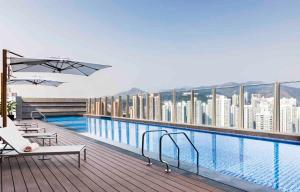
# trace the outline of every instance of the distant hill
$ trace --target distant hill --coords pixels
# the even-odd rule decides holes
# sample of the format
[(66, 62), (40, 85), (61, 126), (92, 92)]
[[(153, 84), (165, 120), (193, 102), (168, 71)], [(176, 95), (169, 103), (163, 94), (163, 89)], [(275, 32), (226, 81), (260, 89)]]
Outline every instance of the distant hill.
[(142, 94), (146, 94), (147, 92), (142, 90), (138, 88), (131, 88), (130, 90), (121, 92), (113, 96), (116, 96), (114, 97), (122, 96), (123, 99), (124, 97), (125, 99), (126, 95), (134, 96), (132, 95)]

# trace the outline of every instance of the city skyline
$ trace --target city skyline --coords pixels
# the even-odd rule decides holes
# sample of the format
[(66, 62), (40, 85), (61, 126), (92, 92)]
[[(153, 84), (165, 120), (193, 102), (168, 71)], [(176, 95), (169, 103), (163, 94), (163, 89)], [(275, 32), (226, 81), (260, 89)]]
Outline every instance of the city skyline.
[[(138, 119), (146, 119), (165, 122), (175, 122), (181, 124), (212, 125), (213, 107), (212, 95), (200, 96), (196, 94), (193, 100), (193, 107), (191, 104), (191, 92), (184, 92), (176, 93), (176, 102), (173, 106), (173, 101), (170, 97), (164, 98), (159, 94), (138, 94), (128, 98), (129, 100), (129, 118)], [(249, 94), (248, 92), (244, 92), (244, 98), (243, 127), (246, 129), (252, 129), (264, 131), (273, 131), (274, 100), (274, 96), (266, 96), (262, 94), (256, 93)], [(217, 127), (237, 128), (241, 125), (239, 123), (240, 107), (239, 93), (235, 93), (230, 97), (220, 94), (216, 94), (216, 118), (215, 123)], [(300, 133), (300, 108), (296, 98), (281, 96), (280, 101), (280, 128), (282, 132), (289, 133)], [(121, 97), (111, 102), (114, 109), (112, 113), (113, 116), (119, 116), (124, 114), (125, 104), (123, 99), (121, 107), (119, 106)], [(122, 108), (122, 114), (117, 112)], [(193, 114), (193, 120), (191, 120), (191, 114)], [(181, 95), (178, 98), (177, 94)], [(204, 96), (207, 98), (203, 100)], [(190, 113), (192, 109), (194, 112)]]

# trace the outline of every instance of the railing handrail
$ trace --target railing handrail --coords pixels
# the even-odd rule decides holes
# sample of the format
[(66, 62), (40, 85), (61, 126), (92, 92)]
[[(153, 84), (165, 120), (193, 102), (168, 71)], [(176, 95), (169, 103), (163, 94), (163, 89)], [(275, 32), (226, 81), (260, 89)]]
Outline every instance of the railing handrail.
[(31, 118), (34, 120), (35, 119), (33, 115), (33, 113), (38, 113), (43, 117), (44, 121), (46, 121), (46, 117), (42, 112), (38, 111), (31, 111)]
[[(170, 172), (169, 165), (166, 161), (162, 160), (162, 141), (163, 137), (167, 135), (171, 138), (172, 138), (171, 135), (177, 135), (181, 134), (185, 136), (185, 137), (189, 142), (196, 152), (197, 154), (197, 174), (199, 174), (199, 152), (189, 138), (185, 132), (178, 132), (174, 133), (167, 133), (163, 134), (160, 138), (160, 145), (159, 145), (160, 147), (159, 152), (160, 150), (159, 157), (159, 158), (161, 162), (166, 164), (166, 172)], [(179, 152), (178, 154), (178, 169), (179, 167), (179, 161), (180, 163), (179, 158)], [(177, 144), (176, 145), (178, 148)], [(179, 151), (179, 147), (178, 150)]]
[[(148, 162), (147, 165), (151, 165), (152, 164), (151, 161), (150, 157), (146, 156), (144, 153), (144, 140), (145, 136), (147, 133), (156, 132), (165, 132), (167, 135), (168, 131), (166, 130), (151, 130), (149, 131), (145, 131), (142, 136), (142, 157), (143, 155), (146, 159), (147, 157)], [(178, 156), (178, 160), (177, 158), (178, 162), (177, 166), (179, 169), (180, 163), (179, 159), (180, 151), (180, 150), (177, 144), (174, 139), (170, 136), (169, 136), (172, 141), (176, 147), (177, 149), (178, 154), (177, 154)], [(159, 148), (161, 148), (160, 146)]]

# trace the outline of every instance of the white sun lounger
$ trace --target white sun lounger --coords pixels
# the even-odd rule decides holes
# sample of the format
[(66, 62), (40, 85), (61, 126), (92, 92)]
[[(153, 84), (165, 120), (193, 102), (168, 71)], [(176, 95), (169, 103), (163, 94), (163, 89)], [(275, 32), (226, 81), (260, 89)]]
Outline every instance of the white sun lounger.
[[(16, 129), (12, 128), (0, 128), (0, 136), (2, 140), (3, 140), (5, 144), (4, 148), (0, 149), (1, 161), (2, 163), (2, 157), (5, 156), (10, 156), (12, 152), (18, 154), (16, 155), (25, 156), (47, 155), (60, 155), (73, 154), (77, 154), (78, 156), (78, 166), (80, 169), (80, 155), (81, 151), (84, 151), (84, 160), (86, 160), (86, 146), (84, 145), (77, 145), (55, 146), (40, 146), (35, 150), (31, 152), (24, 152), (24, 147), (30, 145), (30, 141), (22, 136), (20, 132)], [(8, 146), (11, 148), (10, 151), (6, 151), (6, 150)]]
[(44, 128), (16, 128), (20, 131), (22, 131), (27, 133), (28, 132), (38, 132), (42, 130), (44, 130), (44, 134), (46, 131), (46, 129)]
[(55, 132), (49, 132), (45, 133), (21, 133), (21, 135), (25, 138), (40, 138), (44, 139), (51, 138), (55, 139), (56, 143), (58, 143), (58, 134)]
[[(17, 130), (22, 131), (26, 133), (29, 132), (38, 132), (42, 130), (43, 130), (45, 134), (46, 130), (45, 128), (39, 128), (37, 125), (39, 124), (35, 123), (32, 124), (36, 126), (31, 127), (33, 126), (18, 126), (21, 124), (16, 125), (12, 120), (8, 118), (7, 121), (8, 126), (7, 127), (19, 129)], [(29, 125), (31, 124), (26, 124)]]

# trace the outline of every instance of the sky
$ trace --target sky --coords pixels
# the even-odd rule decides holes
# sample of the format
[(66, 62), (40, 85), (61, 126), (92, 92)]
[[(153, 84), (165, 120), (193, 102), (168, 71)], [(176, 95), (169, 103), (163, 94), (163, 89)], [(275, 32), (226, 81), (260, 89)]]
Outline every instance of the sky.
[(25, 97), (97, 97), (114, 94), (135, 87), (151, 92), (166, 89), (220, 84), (230, 82), (262, 81), (266, 82), (299, 80), (300, 62), (300, 1), (281, 0), (229, 0), (215, 1), (189, 0), (185, 1), (171, 0), (85, 0), (53, 0), (49, 1), (23, 0), (14, 0), (6, 1), (2, 0), (0, 7), (0, 47), (8, 49), (28, 57), (40, 58), (49, 57), (62, 57), (82, 61), (109, 65), (113, 67), (99, 71), (88, 77), (75, 76), (56, 74), (44, 74), (14, 73), (15, 77), (37, 77), (68, 82), (59, 87), (25, 86), (10, 86), (12, 90)]

